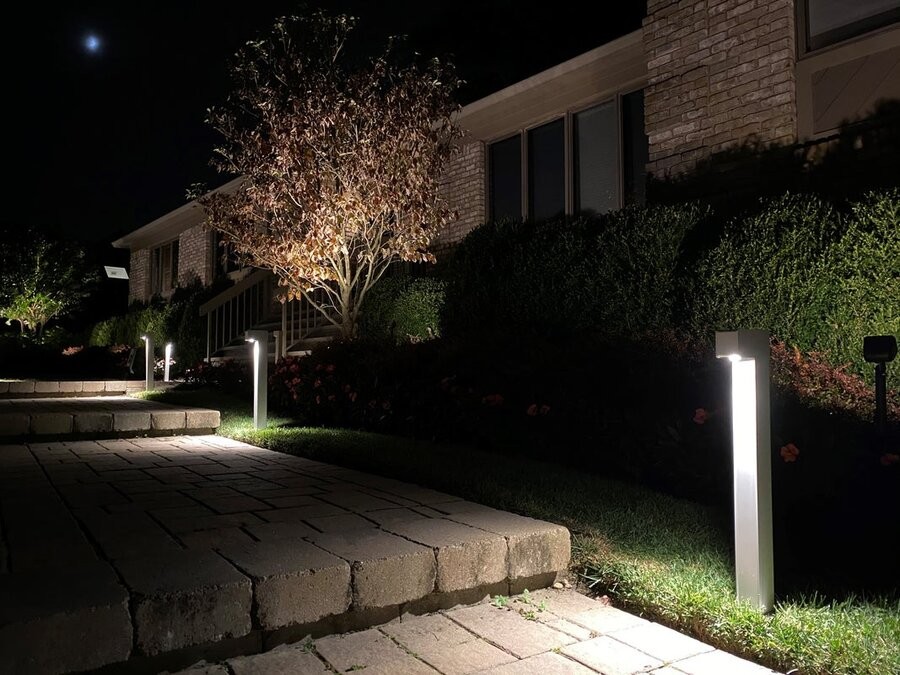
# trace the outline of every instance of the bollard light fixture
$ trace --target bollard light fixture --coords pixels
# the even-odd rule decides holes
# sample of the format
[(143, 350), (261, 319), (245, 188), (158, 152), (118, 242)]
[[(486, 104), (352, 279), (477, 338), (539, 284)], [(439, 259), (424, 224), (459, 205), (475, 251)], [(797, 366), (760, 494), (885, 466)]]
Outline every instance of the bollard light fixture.
[(770, 348), (768, 332), (761, 330), (739, 330), (716, 333), (716, 357), (730, 360), (732, 375), (732, 421), (736, 586), (738, 599), (749, 602), (763, 612), (772, 609), (774, 602), (774, 573), (772, 519), (770, 392)]
[(145, 344), (145, 390), (150, 392), (154, 387), (154, 369), (155, 365), (154, 360), (154, 350), (153, 341), (151, 337), (147, 335), (142, 335), (141, 338)]
[(166, 344), (165, 349), (164, 377), (164, 382), (170, 382), (170, 366), (172, 358), (173, 344), (170, 342)]
[(259, 429), (265, 428), (267, 424), (267, 371), (268, 361), (267, 357), (268, 337), (268, 332), (263, 330), (253, 330), (245, 332), (245, 339), (251, 346), (251, 355), (253, 366), (253, 406), (254, 428)]

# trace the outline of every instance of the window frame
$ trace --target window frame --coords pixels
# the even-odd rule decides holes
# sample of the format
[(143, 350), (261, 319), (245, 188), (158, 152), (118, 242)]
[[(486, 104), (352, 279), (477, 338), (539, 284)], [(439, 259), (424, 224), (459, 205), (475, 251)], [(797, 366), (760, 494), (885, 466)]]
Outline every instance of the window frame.
[[(150, 248), (150, 266), (149, 283), (150, 289), (149, 296), (164, 296), (172, 294), (178, 286), (178, 271), (177, 267), (180, 254), (175, 248), (180, 246), (179, 237)], [(166, 258), (168, 262), (168, 279), (165, 278)]]
[[(838, 34), (837, 38), (820, 45), (813, 45), (809, 31), (809, 0), (798, 0), (795, 4), (795, 18), (797, 49), (797, 57), (801, 58), (841, 46), (891, 28), (900, 24), (900, 7), (887, 13), (890, 18), (883, 22), (874, 20), (870, 26), (863, 26), (861, 30), (846, 30), (846, 34)], [(861, 23), (866, 25), (866, 21), (861, 21), (833, 31), (840, 31)]]

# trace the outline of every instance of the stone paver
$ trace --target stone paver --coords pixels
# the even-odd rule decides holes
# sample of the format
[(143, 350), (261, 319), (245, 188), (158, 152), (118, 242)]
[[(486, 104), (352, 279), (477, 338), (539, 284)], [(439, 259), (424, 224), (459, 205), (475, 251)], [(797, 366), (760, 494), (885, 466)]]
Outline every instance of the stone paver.
[(347, 562), (302, 540), (286, 540), (252, 543), (241, 546), (224, 546), (220, 553), (253, 580), (257, 620), (264, 629), (275, 629), (298, 623), (310, 623), (324, 617), (345, 612), (350, 607), (350, 568)]
[(322, 661), (303, 645), (284, 645), (262, 654), (231, 659), (227, 662), (233, 675), (275, 675), (279, 674), (302, 675), (327, 675), (331, 673)]
[(719, 650), (715, 650), (694, 656), (676, 662), (671, 666), (688, 675), (719, 675), (723, 673), (730, 675), (772, 675), (773, 671), (757, 664), (739, 658)]
[(646, 649), (645, 645), (653, 645), (653, 655), (666, 662), (676, 661), (714, 650), (714, 648), (698, 640), (691, 638), (671, 629), (656, 623), (649, 623), (610, 633), (610, 637), (638, 649)]
[(497, 583), (508, 577), (507, 544), (505, 537), (443, 519), (422, 519), (390, 524), (385, 529), (417, 543), (434, 548), (437, 566), (436, 590), (440, 592), (450, 592), (481, 587)]
[(118, 581), (112, 568), (106, 563), (97, 562), (83, 566), (72, 565), (49, 574), (38, 572), (0, 574), (0, 673), (63, 672), (87, 670), (129, 658), (132, 644), (132, 627), (128, 609), (128, 594)]
[(544, 653), (483, 671), (485, 674), (494, 675), (592, 675), (596, 672), (575, 661), (553, 652), (544, 652)]
[(485, 669), (489, 667), (516, 661), (515, 657), (491, 644), (464, 628), (444, 615), (437, 614), (417, 617), (406, 615), (402, 621), (389, 624), (383, 627), (382, 631), (419, 658), (446, 675), (463, 675)]
[(348, 533), (327, 533), (310, 535), (309, 540), (318, 546), (348, 561), (352, 571), (353, 605), (360, 608), (373, 608), (386, 607), (419, 599), (434, 591), (436, 571), (434, 554), (431, 549), (379, 530), (365, 530), (361, 529)]
[(360, 632), (322, 638), (315, 642), (315, 647), (318, 653), (339, 672), (346, 672), (364, 670), (367, 675), (395, 675), (401, 673), (412, 675), (427, 674), (434, 675), (435, 670), (402, 649), (387, 636), (374, 628)]
[(136, 630), (136, 644), (143, 654), (152, 655), (191, 645), (246, 635), (251, 627), (250, 609), (252, 597), (251, 582), (226, 561), (209, 551), (182, 551), (176, 553), (144, 558), (134, 558), (117, 562), (117, 567), (133, 595), (132, 611)]
[(483, 637), (519, 658), (524, 658), (569, 645), (576, 642), (574, 638), (538, 622), (526, 620), (517, 612), (507, 608), (499, 608), (489, 604), (481, 604), (476, 606), (450, 610), (446, 612), (447, 616), (470, 631)]
[(616, 640), (608, 636), (600, 636), (595, 638), (568, 646), (562, 649), (562, 653), (605, 675), (630, 675), (649, 671), (664, 665), (664, 661)]

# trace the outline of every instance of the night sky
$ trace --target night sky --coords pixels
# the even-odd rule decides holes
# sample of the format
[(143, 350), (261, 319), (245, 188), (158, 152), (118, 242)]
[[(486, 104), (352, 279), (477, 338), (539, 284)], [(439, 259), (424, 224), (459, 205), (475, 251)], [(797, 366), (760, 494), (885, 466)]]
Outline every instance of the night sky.
[[(7, 22), (3, 47), (6, 136), (5, 198), (0, 224), (15, 227), (30, 226), (64, 236), (104, 244), (184, 203), (186, 187), (198, 181), (213, 187), (224, 181), (208, 165), (217, 137), (204, 123), (205, 109), (222, 101), (230, 89), (226, 64), (241, 44), (267, 30), (275, 17), (297, 11), (298, 2), (181, 3), (70, 3), (62, 9), (35, 2), (18, 14), (22, 23)], [(512, 0), (437, 2), (394, 0), (364, 2), (336, 1), (309, 4), (359, 15), (361, 34), (377, 48), (389, 34), (408, 34), (410, 45), (427, 55), (451, 56), (466, 84), (460, 103), (469, 102), (640, 27), (645, 2), (626, 0), (604, 8), (604, 23), (586, 20), (582, 3), (535, 3)], [(89, 49), (90, 35), (97, 36), (96, 52)]]

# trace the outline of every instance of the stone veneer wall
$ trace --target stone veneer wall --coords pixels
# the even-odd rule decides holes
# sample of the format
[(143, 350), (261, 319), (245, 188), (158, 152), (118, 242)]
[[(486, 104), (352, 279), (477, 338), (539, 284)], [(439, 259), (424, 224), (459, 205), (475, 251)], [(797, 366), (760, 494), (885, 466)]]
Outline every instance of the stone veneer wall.
[(649, 143), (648, 171), (658, 178), (682, 174), (713, 154), (748, 143), (791, 144), (797, 141), (796, 96), (794, 75), (795, 55), (795, 17), (794, 0), (648, 0), (648, 13), (643, 24), (643, 36), (648, 65), (648, 84), (645, 94), (645, 120)]
[(213, 239), (211, 232), (199, 225), (180, 233), (179, 244), (178, 282), (182, 286), (189, 284), (198, 279), (204, 286), (212, 283), (214, 274), (212, 249)]
[(129, 304), (136, 302), (145, 302), (148, 298), (150, 279), (150, 253), (149, 249), (131, 250), (130, 256), (129, 279)]
[(485, 221), (485, 155), (484, 144), (479, 141), (473, 141), (462, 146), (459, 153), (450, 161), (443, 176), (441, 190), (449, 205), (458, 215), (457, 219), (449, 223), (445, 227), (432, 243), (432, 250), (439, 256), (463, 239), (470, 231)]

